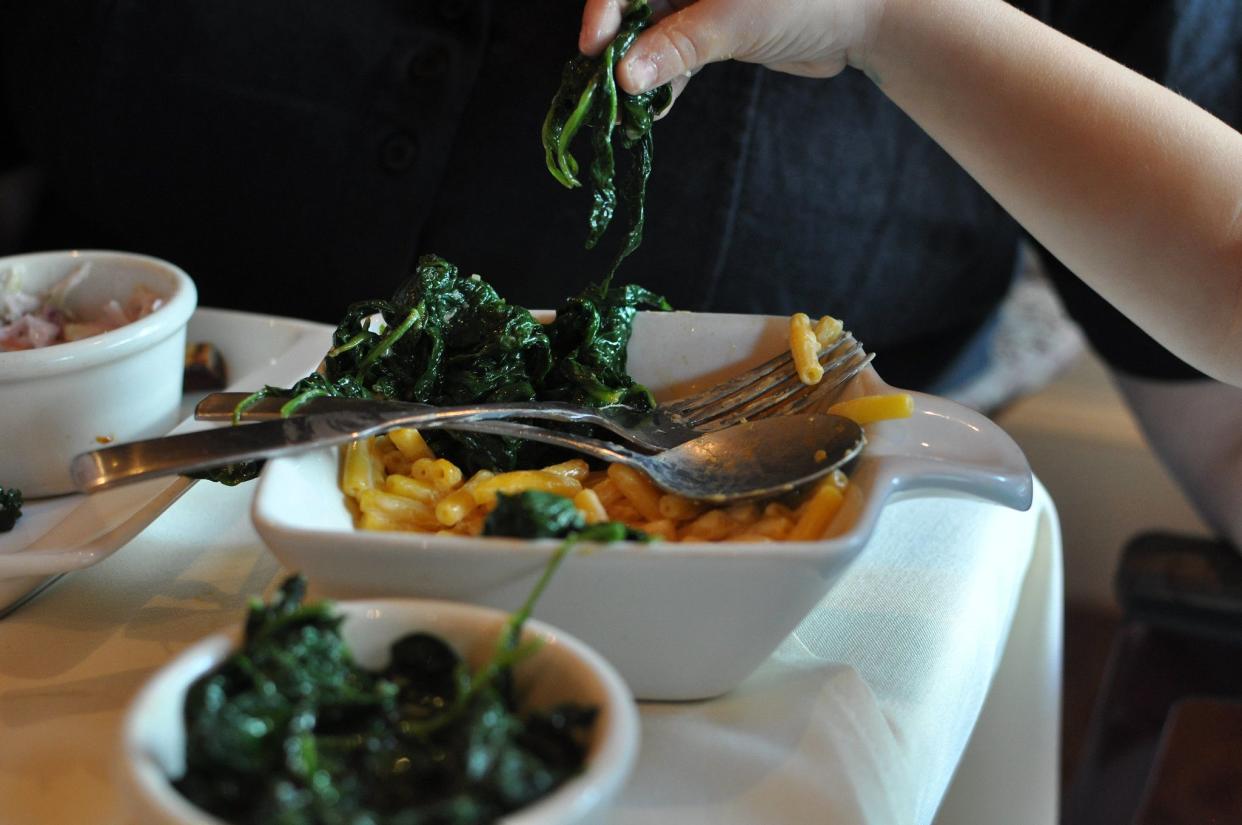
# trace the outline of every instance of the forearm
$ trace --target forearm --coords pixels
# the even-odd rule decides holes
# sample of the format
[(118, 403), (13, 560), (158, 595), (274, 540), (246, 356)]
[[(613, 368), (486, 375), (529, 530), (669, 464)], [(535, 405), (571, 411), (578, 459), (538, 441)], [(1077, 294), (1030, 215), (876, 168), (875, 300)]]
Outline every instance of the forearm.
[(867, 48), (858, 50), (854, 59), (893, 101), (911, 116), (1039, 240), (1079, 276), (1188, 362), (1224, 381), (1242, 383), (1242, 136), (1189, 102), (1050, 29), (999, 0), (889, 0)]

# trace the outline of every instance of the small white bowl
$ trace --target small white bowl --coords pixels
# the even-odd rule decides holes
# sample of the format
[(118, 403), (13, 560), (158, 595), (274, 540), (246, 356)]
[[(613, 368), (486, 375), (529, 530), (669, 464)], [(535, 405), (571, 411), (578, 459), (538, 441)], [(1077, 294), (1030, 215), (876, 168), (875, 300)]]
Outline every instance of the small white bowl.
[[(599, 707), (584, 772), (536, 803), (503, 819), (511, 825), (567, 825), (585, 820), (617, 795), (631, 772), (638, 751), (639, 721), (632, 695), (620, 676), (603, 658), (577, 639), (539, 621), (531, 620), (524, 625), (523, 641), (542, 640), (542, 646), (514, 669), (522, 707), (540, 709), (568, 701)], [(121, 767), (134, 822), (175, 825), (221, 825), (219, 820), (193, 805), (174, 789), (169, 780), (184, 774), (185, 733), (182, 715), (186, 692), (193, 681), (222, 662), (238, 643), (240, 632), (217, 635), (195, 644), (166, 665), (143, 687), (128, 710), (122, 726)], [(378, 600), (336, 603), (336, 609), (346, 617), (341, 630), (358, 663), (376, 669), (386, 664), (390, 643), (409, 632), (426, 631), (448, 642), (474, 668), (488, 659), (508, 616), (504, 612), (452, 602), (421, 600)]]
[(72, 309), (97, 307), (112, 298), (124, 303), (140, 285), (164, 297), (164, 303), (152, 313), (127, 325), (92, 337), (36, 349), (0, 353), (0, 394), (5, 412), (0, 417), (0, 486), (19, 488), (27, 499), (74, 492), (68, 466), (75, 455), (112, 441), (128, 441), (162, 434), (177, 424), (184, 366), (185, 327), (197, 303), (196, 287), (184, 271), (169, 263), (143, 255), (106, 251), (62, 251), (0, 257), (0, 275), (20, 266), (23, 290), (41, 294), (88, 261), (92, 266), (86, 279), (69, 294)]

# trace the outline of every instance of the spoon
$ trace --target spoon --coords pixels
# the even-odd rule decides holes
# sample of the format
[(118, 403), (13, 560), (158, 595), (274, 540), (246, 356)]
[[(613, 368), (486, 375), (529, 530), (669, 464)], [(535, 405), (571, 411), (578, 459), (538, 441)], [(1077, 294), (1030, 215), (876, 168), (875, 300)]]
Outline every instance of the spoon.
[(624, 464), (643, 470), (660, 489), (694, 499), (725, 503), (774, 496), (800, 488), (851, 461), (866, 443), (860, 426), (848, 419), (824, 413), (769, 417), (710, 432), (652, 456), (597, 439), (504, 420), (435, 420), (435, 413), (398, 414), (381, 406), (371, 409), (360, 407), (294, 416), (281, 420), (206, 430), (110, 446), (78, 455), (71, 464), (71, 474), (79, 491), (93, 492), (148, 478), (196, 471), (248, 460), (284, 455), (348, 442), (399, 426), (436, 427), (509, 436), (565, 447), (605, 461)]

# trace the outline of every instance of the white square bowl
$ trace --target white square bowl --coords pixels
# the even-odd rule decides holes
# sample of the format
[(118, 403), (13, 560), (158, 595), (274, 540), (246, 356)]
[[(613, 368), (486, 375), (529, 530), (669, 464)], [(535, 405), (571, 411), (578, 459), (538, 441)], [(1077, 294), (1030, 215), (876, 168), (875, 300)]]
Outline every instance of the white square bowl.
[[(984, 416), (941, 398), (915, 393), (915, 416), (868, 426), (869, 443), (852, 474), (851, 492), (823, 540), (759, 544), (653, 543), (581, 547), (566, 560), (535, 608), (536, 616), (581, 638), (614, 664), (640, 700), (683, 700), (707, 698), (728, 691), (757, 667), (812, 608), (864, 547), (885, 502), (897, 491), (943, 489), (964, 492), (1022, 510), (1030, 506), (1033, 482), (1025, 457), (1010, 437)], [(252, 514), (260, 535), (286, 568), (304, 573), (318, 591), (337, 597), (416, 596), (463, 601), (509, 610), (519, 607), (560, 542), (361, 531), (355, 528), (339, 485), (339, 457), (335, 449), (270, 461), (261, 476)], [(661, 398), (676, 398), (767, 360), (787, 348), (787, 317), (690, 313), (638, 313), (629, 352), (629, 372)], [(894, 391), (869, 369), (847, 388), (845, 396)]]

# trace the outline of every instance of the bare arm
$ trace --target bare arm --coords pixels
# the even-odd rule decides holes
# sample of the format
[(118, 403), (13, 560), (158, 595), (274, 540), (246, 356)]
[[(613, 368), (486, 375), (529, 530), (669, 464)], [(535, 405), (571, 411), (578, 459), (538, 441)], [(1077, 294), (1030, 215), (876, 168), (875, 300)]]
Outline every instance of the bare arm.
[[(1222, 381), (1242, 386), (1242, 135), (1189, 102), (998, 0), (804, 0), (779, 4), (764, 0), (684, 0), (660, 4), (670, 13), (635, 44), (617, 74), (628, 91), (657, 84), (703, 64), (730, 57), (808, 76), (831, 76), (849, 65), (864, 71), (1042, 243), (1080, 277), (1182, 359)], [(588, 0), (584, 21), (582, 47), (593, 48), (603, 37), (620, 0)]]
[(882, 89), (955, 157), (1001, 204), (1070, 269), (1184, 360), (1223, 380), (1242, 386), (1242, 135), (1180, 97), (1000, 2), (889, 0), (864, 64)]

